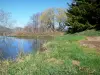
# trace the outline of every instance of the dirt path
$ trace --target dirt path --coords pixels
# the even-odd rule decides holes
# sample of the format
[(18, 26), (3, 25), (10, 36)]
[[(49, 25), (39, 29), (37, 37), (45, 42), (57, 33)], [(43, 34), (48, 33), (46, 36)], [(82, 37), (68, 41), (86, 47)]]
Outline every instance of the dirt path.
[(86, 46), (91, 48), (95, 48), (100, 51), (100, 37), (87, 37), (86, 40), (79, 41), (81, 42), (79, 43), (83, 46)]

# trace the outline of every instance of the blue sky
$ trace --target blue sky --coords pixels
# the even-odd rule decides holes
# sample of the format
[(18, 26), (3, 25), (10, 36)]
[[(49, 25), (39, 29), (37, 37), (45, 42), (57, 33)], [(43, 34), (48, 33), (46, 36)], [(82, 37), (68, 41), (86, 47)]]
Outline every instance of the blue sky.
[(12, 19), (16, 20), (17, 23), (16, 26), (24, 27), (27, 23), (28, 22), (31, 15), (38, 12), (41, 12), (48, 8), (57, 7), (55, 8), (59, 7), (57, 8), (61, 7), (62, 8), (67, 8), (67, 6), (68, 8), (67, 3), (71, 3), (72, 0), (0, 0), (0, 9), (3, 9), (5, 11), (13, 13), (12, 14)]

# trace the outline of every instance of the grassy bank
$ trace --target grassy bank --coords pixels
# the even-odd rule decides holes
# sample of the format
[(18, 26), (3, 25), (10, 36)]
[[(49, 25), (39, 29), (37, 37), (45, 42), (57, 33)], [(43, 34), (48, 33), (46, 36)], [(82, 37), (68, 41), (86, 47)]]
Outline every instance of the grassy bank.
[(90, 36), (100, 36), (100, 30), (98, 31), (94, 29), (90, 30), (87, 30), (82, 32), (76, 33), (75, 34), (75, 35), (79, 35)]
[(5, 61), (1, 64), (0, 65), (0, 75), (100, 75), (100, 66), (99, 68), (100, 62), (100, 54), (95, 51), (97, 50), (84, 47), (80, 46), (78, 41), (81, 40), (85, 39), (85, 36), (75, 35), (66, 35), (62, 36), (58, 36), (54, 38), (55, 39), (43, 45), (46, 49), (46, 51), (42, 52), (37, 52), (37, 54), (36, 55), (30, 54), (26, 56), (22, 57), (24, 58), (20, 58), (15, 62), (14, 63), (11, 61)]

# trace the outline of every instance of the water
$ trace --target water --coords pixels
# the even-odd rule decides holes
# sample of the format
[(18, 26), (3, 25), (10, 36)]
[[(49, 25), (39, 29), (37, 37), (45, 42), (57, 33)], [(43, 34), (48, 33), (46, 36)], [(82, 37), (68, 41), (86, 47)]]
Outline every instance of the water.
[(31, 52), (36, 53), (37, 51), (45, 41), (46, 40), (40, 39), (23, 39), (12, 37), (4, 37), (0, 36), (0, 59), (10, 59), (8, 58), (12, 59), (16, 59), (18, 56), (20, 52), (22, 52), (26, 54), (31, 53)]

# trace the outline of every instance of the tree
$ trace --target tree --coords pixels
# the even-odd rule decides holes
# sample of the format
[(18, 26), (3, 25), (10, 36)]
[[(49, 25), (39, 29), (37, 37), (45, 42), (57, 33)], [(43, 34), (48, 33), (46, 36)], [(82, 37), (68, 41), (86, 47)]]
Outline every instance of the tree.
[(59, 24), (59, 26), (58, 30), (62, 31), (64, 29), (66, 20), (67, 18), (65, 11), (65, 9), (59, 8), (57, 8), (55, 13), (56, 19), (56, 20)]
[(74, 0), (74, 4), (73, 2), (71, 6), (70, 4), (70, 8), (69, 8), (67, 13), (66, 11), (66, 13), (68, 17), (66, 24), (72, 26), (71, 32), (77, 32), (82, 31), (87, 29), (98, 28), (100, 29), (100, 26), (97, 25), (100, 25), (100, 1), (98, 0), (76, 0), (75, 2)]
[(55, 29), (54, 23), (55, 21), (55, 17), (53, 16), (55, 16), (54, 12), (54, 8), (50, 8), (46, 10), (45, 10), (40, 17), (41, 22), (42, 24), (40, 25), (44, 25), (48, 30), (48, 28), (52, 30), (53, 32)]
[(39, 13), (35, 13), (37, 14), (33, 14), (30, 18), (30, 20), (25, 28), (26, 31), (26, 28), (29, 32), (33, 32), (34, 33), (38, 32), (38, 30), (40, 23), (39, 18), (41, 14)]
[[(11, 13), (7, 12), (4, 11), (0, 9), (0, 25), (3, 29), (2, 30), (4, 31), (0, 31), (2, 34), (5, 34), (5, 32), (8, 32), (11, 30), (7, 28), (10, 28), (12, 23), (11, 20)], [(3, 30), (4, 29), (6, 30)], [(7, 30), (8, 30), (9, 31), (7, 31)]]
[(0, 10), (0, 26), (7, 27), (11, 26), (10, 25), (10, 23), (11, 13), (3, 11), (4, 10)]

